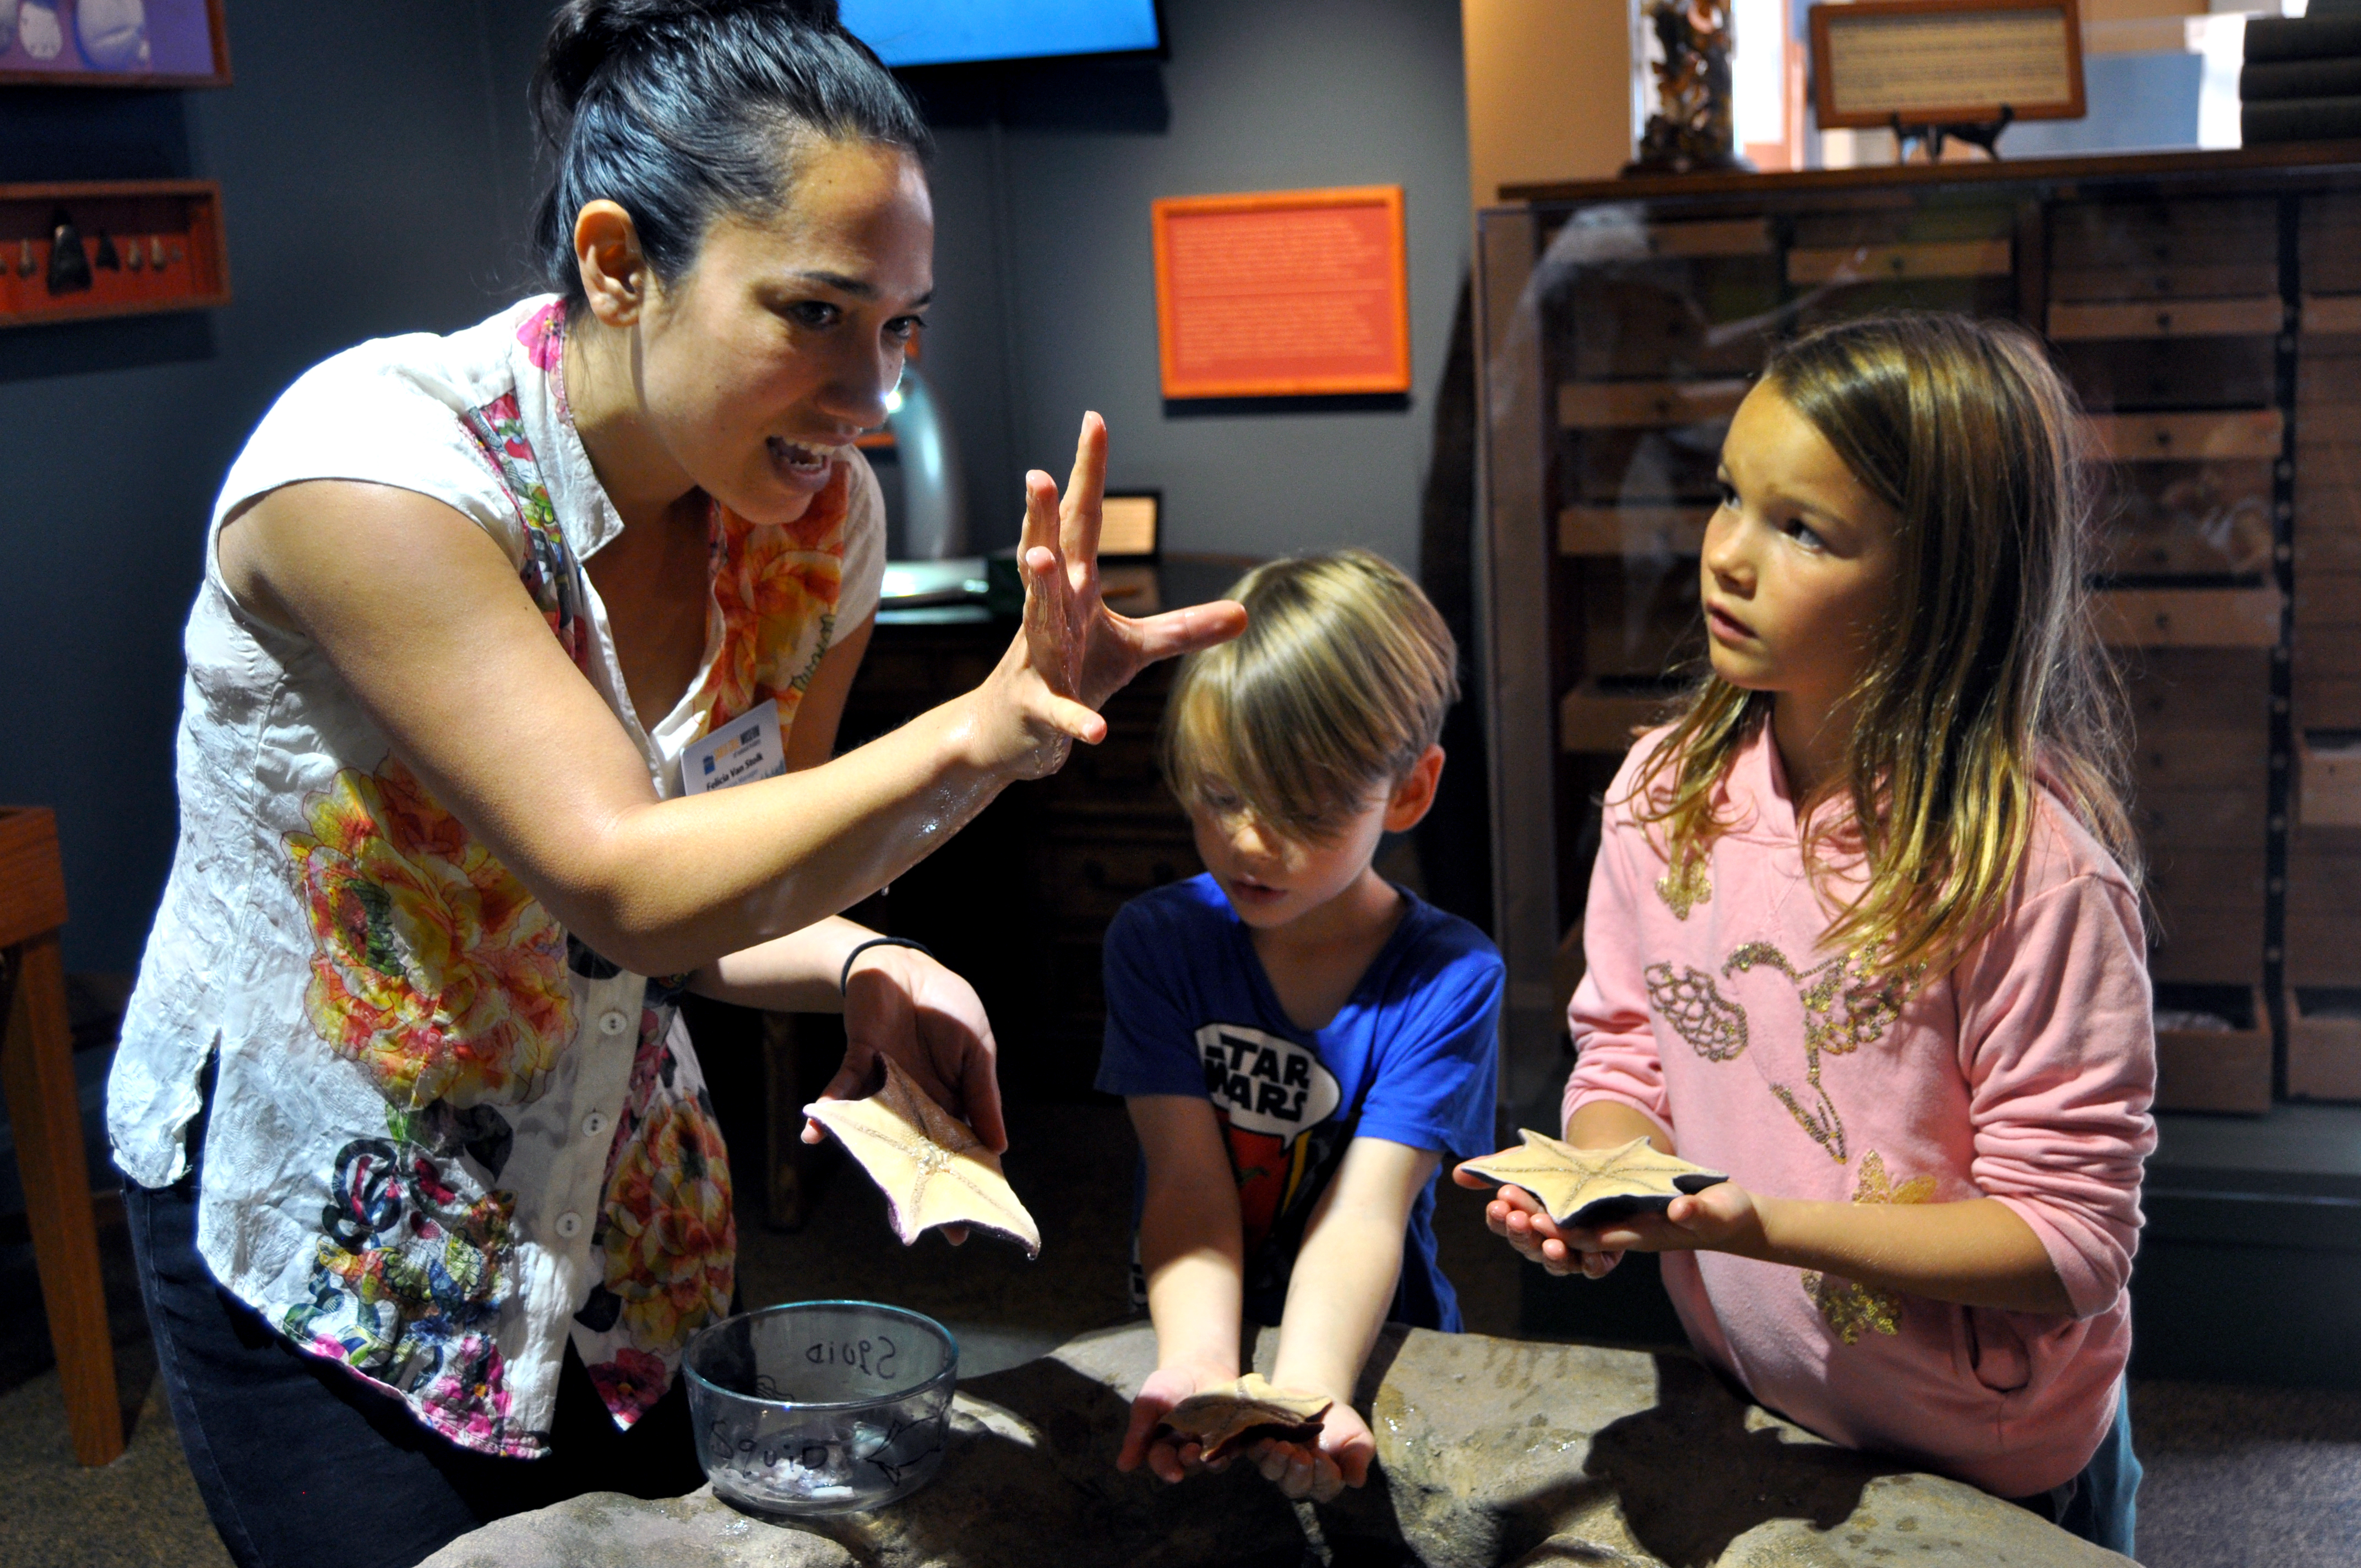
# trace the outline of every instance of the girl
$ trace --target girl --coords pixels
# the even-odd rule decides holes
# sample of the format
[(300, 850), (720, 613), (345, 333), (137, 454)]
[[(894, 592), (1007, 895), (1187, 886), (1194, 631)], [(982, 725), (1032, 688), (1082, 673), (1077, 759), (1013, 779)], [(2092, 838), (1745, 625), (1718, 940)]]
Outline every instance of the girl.
[(2091, 1541), (2129, 1553), (2136, 1477), (2122, 1390), (2141, 1165), (2152, 1144), (2153, 1044), (2133, 839), (2124, 807), (2116, 696), (2086, 607), (2088, 523), (2074, 406), (2035, 340), (2011, 327), (1906, 315), (1831, 326), (1778, 353), (1732, 420), (1700, 568), (1712, 665), (1675, 723), (1641, 738), (1610, 789), (1585, 923), (1588, 971), (1569, 1009), (1579, 1059), (1563, 1102), (1568, 1140), (1593, 1147), (1642, 1137), (1732, 1179), (1643, 1219), (1562, 1231), (1522, 1190), (1504, 1188), (1487, 1211), (1491, 1229), (1553, 1272), (1602, 1277), (1628, 1249), (1665, 1252), (1664, 1279), (1694, 1346), (1764, 1401), (1840, 1443), (1892, 1451), (2031, 1506)]

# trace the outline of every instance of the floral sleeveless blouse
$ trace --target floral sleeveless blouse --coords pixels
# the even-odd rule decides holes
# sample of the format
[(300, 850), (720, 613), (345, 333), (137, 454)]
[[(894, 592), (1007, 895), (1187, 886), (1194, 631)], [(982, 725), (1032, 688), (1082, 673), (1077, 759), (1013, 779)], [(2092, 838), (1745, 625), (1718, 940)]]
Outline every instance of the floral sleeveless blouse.
[(267, 490), (308, 478), (346, 478), (410, 488), (453, 505), (500, 543), (560, 644), (639, 746), (660, 794), (677, 794), (680, 751), (764, 699), (776, 699), (784, 731), (823, 654), (873, 610), (883, 567), (883, 514), (873, 477), (852, 453), (799, 522), (758, 526), (714, 508), (707, 652), (693, 687), (652, 733), (638, 723), (585, 562), (623, 527), (592, 470), (564, 400), (562, 305), (544, 297), (447, 338), (418, 334), (365, 344), (307, 372), (268, 414), (228, 476), (207, 535), (205, 577), (186, 632), (187, 674), (178, 749), (181, 834), (108, 1088), (115, 1160), (134, 1181), (159, 1188), (183, 1177), (208, 1058), (219, 1058), (199, 1182), (199, 1246), (217, 1278), (295, 1344), (391, 1391), (429, 1428), (472, 1450), (522, 1458), (544, 1453), (569, 1338), (619, 1426), (630, 1427), (668, 1387), (688, 1334), (726, 1311), (733, 1291), (735, 1238), (726, 1151), (671, 985), (618, 969), (573, 937), (402, 763), (310, 641), (248, 616), (221, 581), (214, 547), (223, 521)]

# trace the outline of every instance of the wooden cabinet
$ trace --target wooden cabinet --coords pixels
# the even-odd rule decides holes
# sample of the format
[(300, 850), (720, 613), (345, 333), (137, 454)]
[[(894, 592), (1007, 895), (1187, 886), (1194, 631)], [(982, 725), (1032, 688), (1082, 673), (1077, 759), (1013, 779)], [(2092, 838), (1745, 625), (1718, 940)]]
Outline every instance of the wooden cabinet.
[[(2220, 1023), (2175, 1030), (2172, 1098), (2202, 1108), (2252, 1110), (2279, 1094), (2361, 1093), (2361, 1072), (2314, 1066), (2343, 1048), (2345, 996), (2361, 996), (2361, 826), (2300, 819), (2297, 754), (2307, 732), (2331, 751), (2361, 742), (2361, 167), (2274, 147), (2243, 151), (1514, 187), (1480, 217), (1477, 276), (1488, 610), (1481, 674), (1494, 731), (1497, 921), (1510, 975), (1503, 1093), (1515, 1104), (1546, 1098), (1565, 1058), (1548, 975), (1561, 935), (1581, 916), (1600, 791), (1630, 739), (1700, 666), (1697, 562), (1727, 421), (1770, 346), (1818, 323), (1890, 309), (1952, 310), (2015, 321), (2041, 334), (2083, 402), (2103, 473), (2097, 610), (2127, 683), (2136, 730), (2136, 819), (2150, 868), (2151, 965), (2163, 1004), (2188, 1021), (2210, 1016), (2202, 998), (2235, 998)], [(2294, 1078), (2285, 1051), (2291, 1018), (2304, 1026)]]

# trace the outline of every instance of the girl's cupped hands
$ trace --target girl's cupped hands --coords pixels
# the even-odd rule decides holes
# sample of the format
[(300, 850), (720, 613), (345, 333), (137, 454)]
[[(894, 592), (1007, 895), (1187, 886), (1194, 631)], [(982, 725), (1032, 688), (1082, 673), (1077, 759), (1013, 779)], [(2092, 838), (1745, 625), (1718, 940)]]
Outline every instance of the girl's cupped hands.
[[(1554, 1275), (1580, 1274), (1598, 1279), (1614, 1267), (1626, 1251), (1655, 1252), (1708, 1250), (1752, 1254), (1762, 1249), (1762, 1219), (1752, 1193), (1726, 1180), (1696, 1194), (1677, 1196), (1664, 1212), (1642, 1213), (1587, 1228), (1557, 1226), (1533, 1194), (1515, 1186), (1502, 1185), (1486, 1210), (1488, 1226), (1522, 1255)], [(1462, 1185), (1483, 1186), (1483, 1179), (1456, 1175)]]

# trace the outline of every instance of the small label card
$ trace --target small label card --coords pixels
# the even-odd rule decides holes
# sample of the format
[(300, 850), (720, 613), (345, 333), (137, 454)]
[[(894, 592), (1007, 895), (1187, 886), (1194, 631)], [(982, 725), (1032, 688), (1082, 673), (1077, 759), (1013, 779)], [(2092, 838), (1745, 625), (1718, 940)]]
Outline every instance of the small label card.
[(681, 760), (683, 794), (694, 795), (755, 780), (779, 776), (786, 771), (776, 700), (767, 700), (684, 751)]

